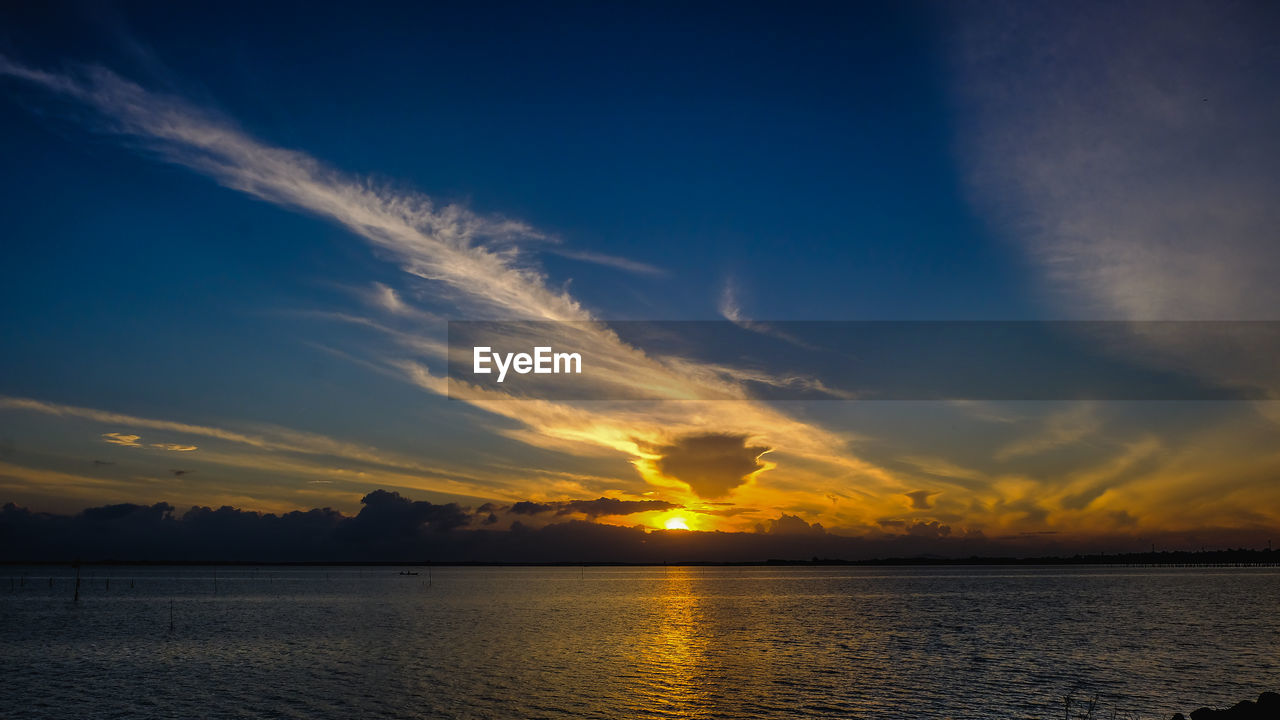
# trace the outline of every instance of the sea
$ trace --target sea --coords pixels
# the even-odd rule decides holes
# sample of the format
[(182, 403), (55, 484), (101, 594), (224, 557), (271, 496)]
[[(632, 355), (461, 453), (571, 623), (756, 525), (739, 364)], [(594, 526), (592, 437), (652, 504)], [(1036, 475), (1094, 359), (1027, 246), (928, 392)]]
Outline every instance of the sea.
[(1041, 566), (849, 567), (785, 566), (715, 567), (344, 567), (84, 566), (78, 572), (67, 565), (0, 567), (0, 718), (458, 718), (513, 720), (524, 718), (984, 718), (1160, 718), (1206, 706), (1224, 707), (1280, 687), (1280, 568)]

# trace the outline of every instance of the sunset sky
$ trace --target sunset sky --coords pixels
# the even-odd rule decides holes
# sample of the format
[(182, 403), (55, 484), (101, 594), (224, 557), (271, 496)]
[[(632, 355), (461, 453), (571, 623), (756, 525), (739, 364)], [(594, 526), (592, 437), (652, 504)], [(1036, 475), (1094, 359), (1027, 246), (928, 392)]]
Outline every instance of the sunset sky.
[[(63, 515), (117, 502), (278, 512), (328, 507), (353, 516), (375, 489), (463, 509), (462, 528), (501, 530), (575, 521), (655, 528), (1021, 542), (1052, 535), (1066, 544), (1143, 550), (1149, 543), (1263, 545), (1280, 530), (1280, 402), (956, 398), (948, 401), (856, 399), (857, 370), (812, 364), (823, 338), (793, 336), (787, 321), (1113, 320), (1280, 321), (1280, 50), (1276, 4), (1170, 3), (633, 4), (290, 5), (8, 4), (0, 12), (0, 348), (0, 502)], [(448, 320), (557, 321), (551, 339), (576, 345), (613, 387), (683, 400), (509, 399), (501, 387), (445, 387)], [(1275, 349), (1160, 335), (1135, 324), (1126, 341), (1106, 350), (1129, 364), (1268, 399), (1280, 389)], [(713, 321), (775, 342), (769, 361), (629, 339), (611, 321)], [(900, 359), (945, 380), (964, 357), (919, 359), (907, 347)], [(799, 384), (823, 399), (762, 400), (759, 389)]]

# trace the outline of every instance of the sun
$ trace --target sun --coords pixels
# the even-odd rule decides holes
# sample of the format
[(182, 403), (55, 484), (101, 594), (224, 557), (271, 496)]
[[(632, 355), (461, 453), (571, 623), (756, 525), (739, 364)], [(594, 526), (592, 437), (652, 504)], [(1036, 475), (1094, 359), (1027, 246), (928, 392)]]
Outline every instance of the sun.
[(687, 522), (685, 518), (679, 516), (675, 516), (668, 519), (665, 524), (665, 528), (669, 530), (689, 530)]

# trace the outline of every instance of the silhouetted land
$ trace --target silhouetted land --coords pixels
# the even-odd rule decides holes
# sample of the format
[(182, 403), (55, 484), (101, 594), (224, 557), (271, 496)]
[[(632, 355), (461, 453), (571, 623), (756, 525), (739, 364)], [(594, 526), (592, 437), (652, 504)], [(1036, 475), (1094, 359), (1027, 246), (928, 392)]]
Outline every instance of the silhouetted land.
[[(191, 566), (360, 566), (386, 567), (399, 566), (476, 567), (676, 567), (825, 566), (1048, 566), (1081, 565), (1192, 567), (1280, 567), (1280, 550), (1227, 549), (1211, 551), (1168, 551), (1136, 553), (1025, 557), (993, 557), (973, 556), (964, 558), (922, 557), (898, 557), (857, 560), (815, 557), (808, 560), (776, 559), (753, 561), (604, 562), (600, 561), (514, 562), (488, 561), (336, 561), (150, 560), (109, 559), (81, 563), (86, 565)], [(78, 560), (62, 558), (30, 561), (2, 561), (0, 565), (15, 566), (78, 564)]]

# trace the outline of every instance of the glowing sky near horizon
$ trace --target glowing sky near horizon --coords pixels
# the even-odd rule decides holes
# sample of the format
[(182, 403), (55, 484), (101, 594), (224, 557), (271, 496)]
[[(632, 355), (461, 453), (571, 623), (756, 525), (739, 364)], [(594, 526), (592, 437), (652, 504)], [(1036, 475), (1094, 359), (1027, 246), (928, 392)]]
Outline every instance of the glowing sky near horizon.
[[(853, 6), (743, 6), (734, 15), (642, 6), (543, 11), (515, 5), (301, 14), (268, 8), (272, 22), (248, 23), (201, 8), (9, 8), (0, 24), (0, 143), (5, 259), (0, 304), (0, 500), (62, 513), (115, 502), (226, 506), (275, 512), (323, 506), (353, 512), (374, 488), (468, 507), (494, 528), (575, 520), (696, 530), (818, 530), (851, 535), (1141, 537), (1167, 533), (1263, 540), (1280, 525), (1280, 413), (1275, 402), (764, 402), (748, 398), (746, 383), (784, 380), (790, 370), (652, 353), (615, 335), (608, 322), (632, 319), (725, 320), (807, 350), (767, 321), (934, 319), (1275, 320), (1280, 253), (1274, 241), (1280, 157), (1275, 8), (1181, 3), (1176, 7), (1123, 3), (1056, 6), (888, 3)], [(731, 401), (508, 402), (481, 387), (449, 400), (442, 393), (447, 319), (556, 320), (574, 324), (572, 340), (618, 384)], [(1174, 353), (1187, 374), (1274, 397), (1280, 383), (1267, 357), (1220, 362), (1233, 348), (1171, 347), (1159, 338), (1135, 337), (1134, 363), (1153, 347)]]

